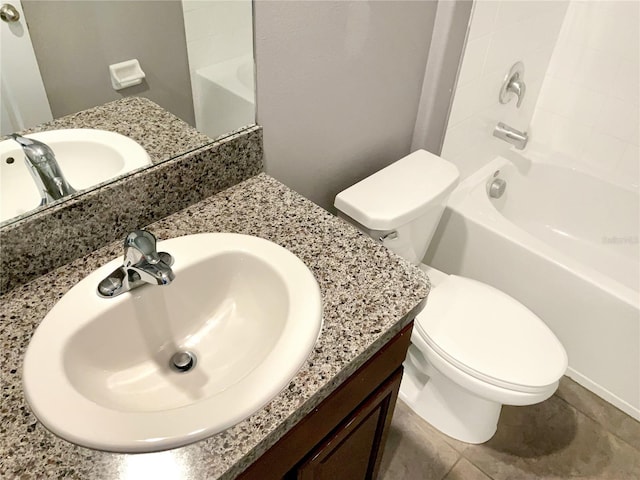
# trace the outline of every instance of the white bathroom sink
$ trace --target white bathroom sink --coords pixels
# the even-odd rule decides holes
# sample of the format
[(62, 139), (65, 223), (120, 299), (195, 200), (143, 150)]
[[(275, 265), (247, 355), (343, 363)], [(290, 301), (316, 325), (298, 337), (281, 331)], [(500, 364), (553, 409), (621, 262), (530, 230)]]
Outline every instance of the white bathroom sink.
[[(114, 132), (92, 129), (66, 129), (29, 134), (25, 136), (45, 143), (50, 146), (66, 179), (76, 191), (83, 190), (152, 163), (147, 152), (134, 140)], [(25, 163), (23, 151), (15, 140), (5, 140), (0, 143), (0, 222), (33, 210), (40, 205), (41, 197)]]
[[(271, 242), (254, 236), (225, 233), (206, 233), (175, 238), (158, 243), (158, 251), (168, 251), (174, 258), (175, 281), (165, 286), (146, 285), (114, 298), (100, 298), (96, 292), (97, 284), (122, 263), (121, 257), (94, 271), (65, 294), (43, 320), (31, 340), (24, 361), (23, 383), (27, 400), (38, 419), (55, 434), (77, 444), (97, 449), (120, 452), (145, 452), (169, 449), (203, 439), (236, 424), (265, 405), (287, 385), (308, 357), (318, 337), (322, 323), (320, 290), (311, 272), (293, 253)], [(191, 351), (198, 360), (190, 371), (179, 372), (170, 367), (170, 358), (178, 351)]]

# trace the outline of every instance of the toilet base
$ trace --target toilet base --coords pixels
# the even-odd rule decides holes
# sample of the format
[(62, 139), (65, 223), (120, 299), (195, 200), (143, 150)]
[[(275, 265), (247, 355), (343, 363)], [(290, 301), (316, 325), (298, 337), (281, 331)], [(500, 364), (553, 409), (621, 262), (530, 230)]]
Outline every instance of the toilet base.
[(443, 433), (453, 438), (467, 443), (478, 444), (486, 442), (495, 434), (502, 404), (497, 402), (490, 401), (472, 394), (447, 378), (432, 367), (424, 368), (415, 368), (410, 355), (404, 364), (405, 369), (401, 385), (399, 396), (412, 410), (434, 427)]

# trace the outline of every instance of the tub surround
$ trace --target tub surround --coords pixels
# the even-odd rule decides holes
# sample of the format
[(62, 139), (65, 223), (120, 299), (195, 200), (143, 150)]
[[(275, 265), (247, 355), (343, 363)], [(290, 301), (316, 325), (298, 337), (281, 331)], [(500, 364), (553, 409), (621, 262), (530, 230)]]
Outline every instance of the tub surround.
[[(493, 158), (510, 150), (510, 144), (492, 136), (491, 131), (500, 122), (523, 132), (529, 131), (534, 139), (538, 134), (529, 128), (543, 80), (555, 46), (568, 5), (568, 1), (514, 2), (507, 0), (474, 3), (466, 44), (441, 153), (442, 157), (454, 163), (460, 170), (463, 179), (490, 162)], [(513, 100), (504, 105), (499, 102), (499, 90), (505, 76), (516, 61), (524, 62), (526, 93), (519, 109)]]
[(3, 400), (0, 422), (3, 441), (0, 447), (0, 476), (28, 478), (58, 477), (107, 479), (128, 478), (162, 472), (176, 478), (233, 478), (244, 470), (408, 324), (430, 289), (428, 280), (423, 273), (356, 230), (265, 174), (260, 174), (147, 227), (161, 239), (202, 232), (215, 231), (245, 233), (269, 239), (285, 247), (301, 258), (314, 274), (322, 291), (324, 325), (319, 339), (309, 359), (285, 390), (264, 408), (237, 425), (204, 441), (166, 452), (138, 455), (111, 454), (82, 448), (55, 437), (37, 422), (25, 402), (21, 385), (21, 365), (31, 334), (47, 312), (66, 291), (95, 268), (122, 254), (121, 241), (116, 241), (4, 295), (0, 304)]
[[(257, 174), (262, 170), (262, 128), (257, 126), (248, 127), (215, 142), (148, 100), (139, 98), (128, 98), (86, 111), (47, 124), (46, 128), (104, 128), (128, 135), (141, 143), (156, 161), (167, 159), (186, 149), (194, 150), (117, 180), (97, 189), (88, 191), (8, 225), (0, 229), (0, 294), (16, 287), (107, 244), (131, 230), (158, 220)], [(169, 153), (165, 156), (161, 152), (165, 147)]]

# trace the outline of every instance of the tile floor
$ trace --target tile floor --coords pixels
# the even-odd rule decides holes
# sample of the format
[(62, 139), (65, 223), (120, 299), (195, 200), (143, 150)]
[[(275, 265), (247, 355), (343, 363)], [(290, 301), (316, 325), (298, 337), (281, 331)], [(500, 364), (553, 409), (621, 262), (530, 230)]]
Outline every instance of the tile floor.
[(597, 480), (640, 480), (640, 423), (636, 421), (569, 379), (564, 377), (556, 394), (546, 401), (536, 405), (525, 407), (503, 407), (497, 433), (489, 442), (481, 445), (471, 445), (456, 441), (438, 432), (410, 410), (405, 404), (398, 400), (381, 467), (379, 480), (524, 480), (536, 479), (555, 480), (561, 479)]

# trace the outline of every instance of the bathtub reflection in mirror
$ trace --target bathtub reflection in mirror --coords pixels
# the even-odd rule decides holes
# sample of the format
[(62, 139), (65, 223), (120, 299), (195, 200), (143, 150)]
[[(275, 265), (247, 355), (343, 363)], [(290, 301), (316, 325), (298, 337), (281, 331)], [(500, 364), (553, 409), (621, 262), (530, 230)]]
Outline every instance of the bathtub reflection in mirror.
[[(162, 152), (150, 152), (153, 163), (170, 159), (206, 145), (242, 127), (255, 124), (255, 111), (252, 12), (251, 0), (220, 1), (214, 0), (130, 0), (126, 2), (102, 1), (25, 0), (13, 2), (21, 17), (15, 23), (0, 22), (2, 38), (2, 114), (0, 126), (2, 136), (15, 132), (28, 133), (59, 128), (99, 127), (129, 135), (140, 143), (140, 137), (153, 135), (154, 131), (147, 132), (143, 123), (137, 126), (132, 118), (124, 118), (117, 127), (104, 120), (105, 104), (123, 106), (115, 101), (131, 97), (143, 97), (153, 102), (136, 106), (154, 108), (158, 105), (175, 116), (169, 122), (178, 132), (189, 131), (188, 141), (175, 141)], [(110, 77), (109, 65), (133, 59), (138, 60), (145, 77), (136, 85), (116, 91)], [(1, 227), (47, 207), (43, 206), (22, 215), (0, 222)], [(98, 107), (97, 111), (74, 117), (75, 113)], [(16, 166), (24, 166), (23, 158), (12, 158)], [(82, 119), (77, 126), (72, 123), (74, 119)], [(3, 154), (3, 167), (7, 160)]]

